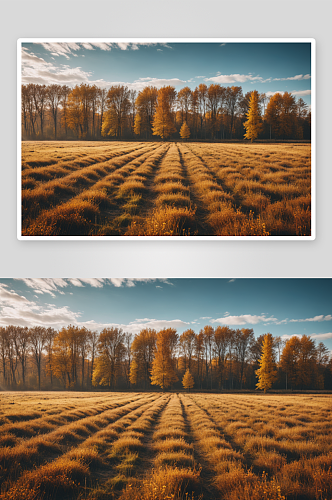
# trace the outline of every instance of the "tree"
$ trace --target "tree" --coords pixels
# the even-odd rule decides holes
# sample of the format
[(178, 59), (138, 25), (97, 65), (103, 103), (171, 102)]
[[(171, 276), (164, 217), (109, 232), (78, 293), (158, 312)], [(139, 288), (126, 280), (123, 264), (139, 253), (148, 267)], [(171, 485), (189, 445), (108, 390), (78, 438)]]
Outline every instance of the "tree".
[(130, 368), (130, 372), (129, 379), (131, 384), (136, 384), (142, 382), (144, 389), (147, 389), (150, 382), (150, 375), (156, 342), (157, 334), (155, 330), (151, 329), (144, 329), (137, 335), (136, 335), (131, 345), (132, 361)]
[(30, 338), (29, 329), (26, 327), (16, 327), (16, 334), (14, 338), (14, 341), (17, 358), (19, 359), (21, 366), (22, 379), (23, 387), (25, 387), (25, 380), (26, 372), (27, 358), (29, 353), (30, 347)]
[(38, 326), (30, 329), (30, 338), (33, 355), (35, 363), (37, 368), (38, 378), (38, 388), (40, 391), (41, 381), (41, 373), (42, 353), (45, 346), (46, 340), (46, 328)]
[(243, 381), (244, 368), (247, 357), (249, 352), (249, 348), (252, 343), (254, 338), (254, 334), (253, 329), (242, 329), (236, 331), (236, 347), (237, 357), (240, 367), (240, 389), (242, 389)]
[(57, 121), (59, 104), (60, 104), (62, 97), (62, 89), (61, 85), (54, 84), (47, 86), (47, 97), (54, 124), (54, 138), (56, 141), (57, 135)]
[(281, 356), (281, 365), (282, 369), (286, 372), (286, 390), (288, 389), (289, 381), (293, 387), (297, 383), (298, 371), (298, 359), (300, 348), (300, 342), (298, 336), (293, 336), (286, 342)]
[(186, 371), (182, 381), (183, 387), (188, 390), (189, 390), (194, 387), (194, 381), (193, 377), (190, 372), (189, 367)]
[(97, 346), (99, 355), (95, 362), (95, 366), (93, 374), (93, 386), (98, 384), (108, 386), (114, 389), (116, 381), (120, 374), (121, 368), (121, 364), (125, 351), (124, 341), (125, 335), (121, 329), (115, 327), (103, 329), (100, 334)]
[(203, 126), (204, 124), (204, 128), (205, 138), (206, 136), (206, 128), (205, 124), (206, 112), (206, 107), (207, 95), (208, 89), (206, 84), (199, 84), (198, 89), (198, 98), (199, 106), (200, 122), (201, 136), (202, 134)]
[(247, 120), (244, 124), (246, 131), (244, 138), (249, 139), (253, 142), (257, 138), (259, 134), (262, 130), (262, 125), (260, 117), (259, 100), (259, 94), (255, 89), (251, 94), (248, 113), (247, 114)]
[(187, 86), (186, 86), (179, 91), (177, 96), (178, 104), (179, 102), (182, 118), (182, 123), (184, 122), (188, 122), (188, 117), (189, 109), (191, 101), (192, 93), (191, 89)]
[(237, 86), (233, 86), (231, 87), (227, 87), (226, 95), (225, 96), (225, 100), (227, 108), (227, 110), (230, 116), (230, 138), (233, 139), (234, 119), (236, 113), (238, 104), (242, 96), (242, 88)]
[(208, 380), (209, 370), (210, 372), (210, 378), (211, 390), (212, 388), (212, 355), (213, 351), (214, 335), (214, 330), (212, 326), (206, 325), (202, 331), (203, 335), (205, 351), (206, 376), (206, 381), (208, 384)]
[(230, 329), (226, 326), (222, 327), (218, 326), (215, 330), (214, 339), (215, 351), (217, 355), (217, 364), (219, 375), (219, 387), (224, 388), (224, 373), (226, 357), (226, 354), (230, 338)]
[(269, 333), (264, 336), (262, 351), (262, 355), (259, 361), (260, 368), (255, 372), (258, 378), (258, 382), (255, 386), (259, 389), (261, 389), (265, 392), (271, 388), (277, 377), (277, 373), (273, 350), (273, 335)]
[(155, 356), (152, 363), (151, 376), (151, 385), (159, 385), (163, 390), (169, 387), (178, 380), (175, 369), (173, 356), (178, 337), (175, 330), (171, 328), (167, 329), (163, 329), (157, 333)]
[(188, 139), (190, 136), (190, 130), (186, 122), (183, 122), (182, 126), (180, 130), (180, 135), (182, 139)]
[(179, 341), (181, 350), (183, 355), (185, 367), (185, 371), (188, 367), (189, 371), (191, 369), (191, 365), (195, 344), (196, 335), (194, 331), (191, 329), (187, 329), (189, 330), (184, 331), (180, 337)]
[(145, 133), (147, 139), (151, 137), (153, 116), (154, 116), (157, 103), (157, 99), (158, 91), (156, 87), (150, 86), (146, 86), (143, 90), (139, 92), (135, 102), (136, 110), (135, 122), (134, 129), (135, 134), (140, 135), (141, 133)]
[(53, 384), (53, 351), (54, 339), (57, 334), (57, 331), (50, 327), (46, 329), (45, 338), (45, 348), (47, 353), (46, 370), (50, 377), (51, 387)]
[(109, 127), (107, 131), (107, 126), (103, 124), (102, 131), (103, 129), (103, 135), (110, 135), (118, 137), (116, 138), (121, 138), (124, 132), (124, 128), (128, 113), (130, 109), (130, 92), (127, 86), (119, 85), (114, 85), (116, 86), (111, 86), (107, 94), (106, 103), (108, 107), (108, 112), (107, 110), (104, 117), (108, 119)]
[(158, 101), (155, 114), (153, 120), (153, 135), (159, 135), (163, 139), (170, 137), (172, 133), (176, 132), (176, 128), (173, 120), (172, 111), (173, 105), (176, 97), (176, 93), (175, 88), (170, 86), (159, 88), (158, 93)]

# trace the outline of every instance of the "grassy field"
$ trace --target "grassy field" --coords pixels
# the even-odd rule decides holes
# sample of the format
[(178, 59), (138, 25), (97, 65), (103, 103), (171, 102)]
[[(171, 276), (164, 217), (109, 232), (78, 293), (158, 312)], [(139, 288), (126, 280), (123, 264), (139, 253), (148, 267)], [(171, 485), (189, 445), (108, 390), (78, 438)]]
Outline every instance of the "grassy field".
[(191, 236), (200, 235), (229, 236), (307, 236), (311, 234), (311, 159), (310, 144), (236, 144), (125, 142), (22, 142), (22, 234), (28, 236), (102, 235), (133, 236)]
[(207, 499), (247, 500), (308, 499), (328, 500), (332, 499), (332, 397), (327, 395), (267, 395), (127, 393), (95, 393), (1, 392), (0, 429), (0, 468), (1, 500), (82, 499), (96, 500), (117, 499), (126, 500)]

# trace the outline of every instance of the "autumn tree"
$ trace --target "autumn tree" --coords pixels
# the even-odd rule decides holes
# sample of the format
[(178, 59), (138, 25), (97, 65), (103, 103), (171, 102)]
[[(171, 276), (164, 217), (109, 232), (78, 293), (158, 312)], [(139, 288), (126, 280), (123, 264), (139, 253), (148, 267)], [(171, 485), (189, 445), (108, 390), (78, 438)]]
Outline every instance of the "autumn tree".
[(174, 102), (176, 97), (176, 93), (175, 88), (170, 86), (166, 86), (159, 89), (158, 94), (156, 111), (153, 120), (153, 135), (157, 135), (164, 139), (169, 137), (176, 132), (176, 128), (174, 122), (172, 113), (173, 109)]
[(219, 387), (224, 388), (224, 377), (225, 365), (227, 353), (231, 332), (230, 328), (226, 326), (218, 326), (215, 330), (214, 337), (215, 353), (217, 357), (217, 363), (219, 383)]
[(187, 86), (186, 86), (179, 91), (177, 95), (177, 100), (180, 108), (182, 120), (182, 125), (184, 122), (188, 123), (188, 117), (190, 105), (191, 103), (192, 93), (191, 89)]
[(286, 375), (286, 390), (288, 389), (289, 383), (293, 386), (297, 383), (298, 369), (298, 360), (300, 348), (300, 341), (297, 336), (293, 336), (293, 337), (286, 341), (281, 357), (281, 368), (285, 371)]
[(131, 345), (132, 361), (130, 369), (130, 378), (129, 376), (130, 383), (135, 384), (142, 382), (145, 389), (147, 389), (150, 381), (150, 375), (156, 344), (157, 334), (154, 329), (144, 329), (137, 335), (136, 335)]
[(201, 330), (196, 336), (194, 340), (194, 351), (196, 360), (197, 368), (197, 376), (199, 383), (201, 389), (202, 387), (202, 369), (203, 365), (204, 345), (204, 340), (203, 331)]
[(175, 330), (171, 328), (161, 330), (157, 334), (155, 356), (152, 362), (151, 377), (151, 385), (159, 385), (163, 390), (169, 387), (178, 380), (175, 370), (174, 353), (178, 338)]
[(108, 386), (114, 389), (116, 381), (121, 372), (121, 363), (123, 359), (125, 350), (124, 342), (125, 336), (124, 332), (120, 329), (115, 327), (110, 328), (106, 328), (102, 330), (99, 337), (97, 346), (98, 350), (98, 357), (95, 361), (95, 365), (93, 375), (93, 385), (99, 384)]
[(201, 134), (202, 136), (203, 127), (204, 129), (204, 133), (206, 138), (206, 127), (205, 125), (206, 115), (207, 97), (208, 89), (206, 84), (199, 84), (198, 89), (197, 87), (198, 95), (199, 110), (200, 122), (200, 127)]
[(258, 136), (262, 130), (262, 125), (260, 116), (259, 101), (259, 94), (255, 89), (251, 94), (248, 113), (247, 114), (247, 120), (244, 124), (246, 131), (244, 138), (249, 139), (253, 142)]
[(134, 130), (135, 134), (139, 135), (145, 133), (147, 139), (151, 137), (153, 120), (157, 103), (158, 91), (156, 87), (148, 86), (138, 93), (135, 104), (136, 108), (136, 113), (135, 117)]
[(182, 333), (179, 339), (180, 349), (180, 351), (183, 356), (184, 362), (184, 367), (186, 371), (187, 367), (190, 371), (191, 369), (192, 360), (193, 356), (195, 347), (196, 334), (192, 329), (188, 329)]
[(57, 130), (58, 112), (59, 106), (61, 102), (62, 96), (62, 85), (52, 84), (47, 87), (47, 93), (46, 93), (50, 111), (51, 111), (52, 116), (54, 125), (54, 138), (56, 141), (57, 137)]
[(183, 377), (182, 383), (184, 388), (188, 390), (192, 389), (194, 386), (194, 379), (191, 373), (190, 372), (189, 368), (188, 368), (185, 373)]
[(212, 84), (208, 87), (207, 96), (207, 108), (209, 111), (209, 126), (211, 134), (212, 139), (214, 139), (216, 133), (219, 128), (219, 120), (218, 122), (220, 108), (222, 107), (224, 102), (226, 98), (226, 89), (218, 84)]
[[(30, 349), (30, 333), (28, 327), (16, 327), (16, 334), (14, 337), (14, 343), (17, 357), (19, 361), (21, 366), (21, 370), (23, 387), (25, 387), (26, 367), (27, 363), (27, 359)], [(40, 388), (40, 378), (39, 379), (39, 390)], [(40, 377), (40, 373), (39, 376)]]
[(262, 349), (262, 355), (259, 361), (260, 368), (255, 372), (258, 378), (258, 382), (255, 386), (259, 389), (261, 389), (265, 392), (271, 388), (277, 377), (277, 373), (274, 354), (273, 351), (273, 335), (269, 333), (264, 336), (264, 339)]
[(111, 86), (107, 94), (106, 103), (108, 108), (105, 113), (105, 117), (102, 129), (103, 135), (108, 135), (115, 136), (118, 138), (122, 137), (128, 113), (130, 109), (130, 91), (127, 86), (121, 85)]
[(53, 384), (53, 350), (54, 340), (57, 333), (55, 329), (54, 329), (50, 327), (46, 329), (45, 336), (45, 349), (47, 354), (46, 369), (46, 370), (50, 377), (51, 387)]
[(38, 385), (39, 391), (41, 384), (41, 372), (42, 354), (45, 346), (46, 340), (46, 329), (43, 327), (37, 326), (32, 328), (31, 328), (29, 333), (30, 335), (31, 346), (33, 354), (34, 361), (36, 365), (37, 369), (38, 379)]
[(241, 99), (242, 95), (242, 88), (238, 86), (233, 86), (231, 87), (227, 87), (225, 98), (225, 102), (227, 111), (230, 117), (230, 138), (232, 139), (233, 138), (234, 126), (234, 120), (237, 110), (238, 104)]
[(190, 136), (190, 130), (186, 122), (183, 122), (182, 126), (180, 130), (180, 135), (182, 139), (188, 139)]
[(72, 130), (73, 130), (78, 139), (83, 132), (83, 120), (81, 103), (80, 98), (80, 89), (78, 85), (68, 94), (68, 98), (66, 101), (66, 105), (64, 109), (64, 117), (66, 125)]
[(235, 347), (240, 370), (240, 389), (242, 389), (243, 381), (244, 369), (249, 353), (249, 349), (254, 339), (254, 334), (253, 329), (246, 329), (245, 328), (236, 331), (236, 345)]

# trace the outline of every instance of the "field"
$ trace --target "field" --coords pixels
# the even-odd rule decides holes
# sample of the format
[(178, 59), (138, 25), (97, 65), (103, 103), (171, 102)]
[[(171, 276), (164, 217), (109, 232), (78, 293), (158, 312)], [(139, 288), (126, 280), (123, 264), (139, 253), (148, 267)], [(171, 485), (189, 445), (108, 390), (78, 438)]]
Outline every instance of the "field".
[(22, 235), (29, 236), (198, 236), (307, 236), (311, 234), (311, 160), (310, 144), (294, 143), (283, 144), (128, 142), (22, 142)]
[(126, 500), (207, 499), (247, 500), (280, 499), (312, 499), (327, 500), (332, 498), (332, 440), (331, 395), (265, 395), (162, 393), (98, 393), (2, 392), (1, 396), (0, 427), (0, 468), (1, 500), (82, 499), (96, 500), (117, 499)]

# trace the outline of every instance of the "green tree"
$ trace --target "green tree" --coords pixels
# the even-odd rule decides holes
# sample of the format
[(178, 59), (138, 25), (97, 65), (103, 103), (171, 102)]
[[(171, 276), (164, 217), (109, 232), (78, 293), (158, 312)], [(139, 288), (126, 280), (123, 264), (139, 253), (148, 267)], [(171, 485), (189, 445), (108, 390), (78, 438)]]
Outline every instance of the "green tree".
[(262, 126), (260, 114), (259, 103), (259, 95), (256, 90), (251, 93), (249, 105), (249, 109), (247, 115), (247, 120), (244, 124), (245, 130), (246, 128), (245, 138), (250, 139), (252, 143), (257, 138), (259, 134), (262, 130)]
[(264, 337), (262, 348), (262, 355), (259, 361), (260, 368), (255, 372), (258, 378), (258, 382), (256, 385), (257, 388), (266, 391), (271, 388), (273, 384), (277, 377), (277, 373), (273, 349), (273, 338), (272, 334), (268, 333)]

